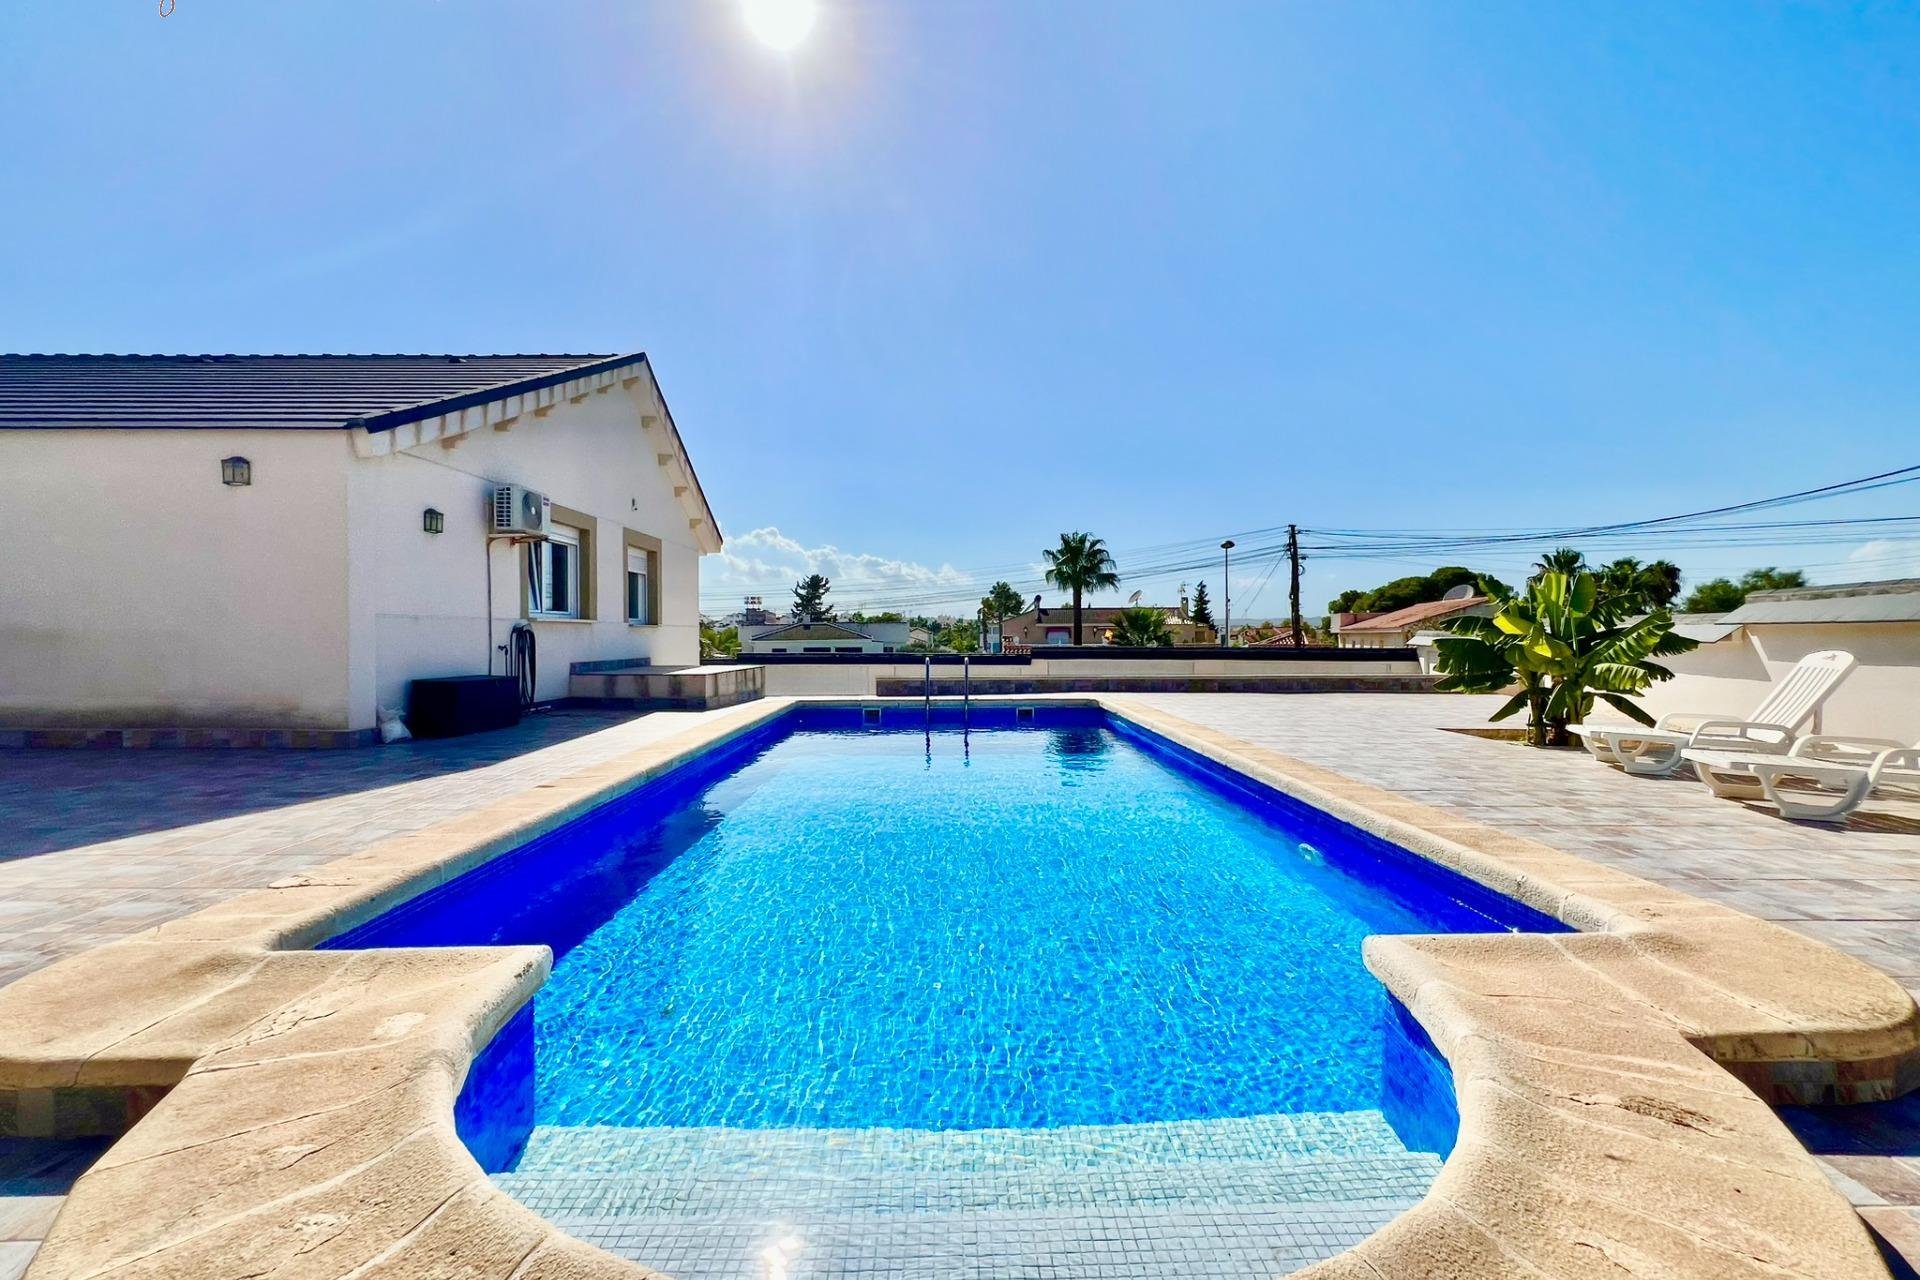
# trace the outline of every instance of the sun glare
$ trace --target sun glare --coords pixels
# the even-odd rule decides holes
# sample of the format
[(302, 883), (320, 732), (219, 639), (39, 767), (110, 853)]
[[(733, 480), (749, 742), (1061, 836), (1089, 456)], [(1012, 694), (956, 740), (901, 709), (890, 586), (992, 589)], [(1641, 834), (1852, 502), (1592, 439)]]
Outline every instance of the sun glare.
[(758, 40), (769, 48), (781, 53), (791, 52), (803, 42), (814, 26), (817, 16), (816, 0), (741, 0), (741, 11), (746, 26)]

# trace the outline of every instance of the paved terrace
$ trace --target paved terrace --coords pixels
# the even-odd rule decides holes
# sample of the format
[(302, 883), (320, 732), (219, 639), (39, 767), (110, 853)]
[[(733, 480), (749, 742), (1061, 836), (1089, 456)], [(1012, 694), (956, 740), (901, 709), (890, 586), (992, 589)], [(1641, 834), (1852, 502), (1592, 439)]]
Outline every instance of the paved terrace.
[[(304, 867), (350, 853), (669, 736), (704, 713), (660, 713), (633, 720), (610, 713), (564, 713), (481, 738), (335, 753), (134, 751), (0, 752), (0, 983), (61, 957), (201, 908)], [(1920, 992), (1920, 808), (1879, 805), (1841, 829), (1785, 823), (1767, 811), (1715, 798), (1696, 782), (1629, 778), (1573, 752), (1542, 752), (1445, 730), (1481, 725), (1497, 699), (1411, 695), (1219, 695), (1139, 695), (1140, 702), (1413, 798), (1787, 925), (1861, 957)], [(1856, 1202), (1920, 1205), (1919, 1108), (1907, 1105), (1904, 1126), (1878, 1125), (1869, 1137), (1892, 1154), (1847, 1154), (1860, 1135), (1804, 1129)], [(52, 1204), (18, 1204), (14, 1214), (0, 1201), (0, 1244), (0, 1280), (29, 1254)], [(1915, 1258), (1920, 1255), (1920, 1209), (1875, 1220)]]

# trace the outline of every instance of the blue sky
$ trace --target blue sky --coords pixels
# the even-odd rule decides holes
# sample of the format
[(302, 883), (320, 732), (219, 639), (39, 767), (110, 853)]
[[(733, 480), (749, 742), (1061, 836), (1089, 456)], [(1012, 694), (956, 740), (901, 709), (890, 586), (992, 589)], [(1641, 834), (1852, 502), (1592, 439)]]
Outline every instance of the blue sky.
[[(1530, 528), (1665, 515), (1920, 462), (1920, 13), (1905, 5), (964, 3), (825, 0), (811, 40), (785, 58), (748, 38), (731, 1), (553, 3), (182, 0), (165, 20), (148, 3), (39, 1), (0, 16), (0, 348), (33, 351), (648, 350), (733, 548), (705, 571), (715, 602), (813, 566), (839, 576), (843, 603), (970, 589), (979, 569), (1019, 578), (1062, 529), (1092, 529), (1137, 566), (1253, 528)], [(1765, 562), (1807, 565), (1817, 581), (1920, 572), (1920, 543), (1862, 535), (1848, 544), (1675, 550), (1690, 579)], [(1317, 558), (1306, 569), (1307, 606), (1431, 563)], [(1796, 516), (1911, 514), (1918, 488), (1794, 509)], [(1256, 563), (1234, 577), (1253, 613), (1279, 612), (1281, 580)], [(1165, 595), (1196, 571), (1125, 583)], [(1511, 573), (1530, 551), (1470, 561)]]

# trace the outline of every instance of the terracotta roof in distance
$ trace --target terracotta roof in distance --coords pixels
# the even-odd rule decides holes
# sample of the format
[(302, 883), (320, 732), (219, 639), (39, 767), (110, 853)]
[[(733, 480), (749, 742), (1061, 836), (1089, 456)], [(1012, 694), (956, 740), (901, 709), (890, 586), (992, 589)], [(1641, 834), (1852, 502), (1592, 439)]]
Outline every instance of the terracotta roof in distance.
[(1405, 630), (1456, 615), (1487, 604), (1487, 598), (1479, 596), (1425, 602), (1349, 624), (1342, 628), (1342, 633), (1363, 632), (1385, 632)]

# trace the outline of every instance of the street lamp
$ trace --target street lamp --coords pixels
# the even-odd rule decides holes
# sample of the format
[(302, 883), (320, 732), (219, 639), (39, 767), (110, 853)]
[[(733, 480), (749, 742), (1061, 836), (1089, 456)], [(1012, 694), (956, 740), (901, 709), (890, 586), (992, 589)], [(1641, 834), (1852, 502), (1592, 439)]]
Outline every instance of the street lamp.
[(1223, 554), (1223, 625), (1222, 638), (1224, 647), (1231, 648), (1231, 595), (1230, 572), (1230, 553), (1236, 543), (1229, 538), (1220, 544)]

